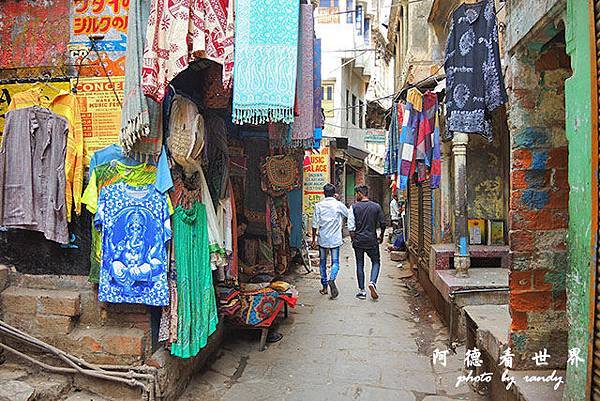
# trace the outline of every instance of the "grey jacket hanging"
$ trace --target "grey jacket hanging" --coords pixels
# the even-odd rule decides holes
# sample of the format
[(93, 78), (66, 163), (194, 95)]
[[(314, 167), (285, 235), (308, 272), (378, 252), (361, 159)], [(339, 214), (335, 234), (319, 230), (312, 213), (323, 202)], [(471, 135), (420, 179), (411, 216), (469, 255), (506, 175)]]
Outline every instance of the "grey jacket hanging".
[(447, 139), (451, 138), (454, 132), (476, 133), (482, 135), (491, 143), (493, 136), (490, 112), (507, 102), (507, 96), (501, 69), (498, 41), (498, 34), (494, 0), (484, 0), (474, 4), (463, 4), (453, 13), (446, 52), (445, 65), (447, 92), (446, 106), (447, 110)]

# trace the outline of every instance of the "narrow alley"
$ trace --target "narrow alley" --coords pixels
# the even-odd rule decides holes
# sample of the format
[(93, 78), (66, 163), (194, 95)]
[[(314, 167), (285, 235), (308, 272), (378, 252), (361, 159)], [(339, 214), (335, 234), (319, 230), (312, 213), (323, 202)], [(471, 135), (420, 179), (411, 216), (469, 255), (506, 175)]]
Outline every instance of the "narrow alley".
[(196, 375), (180, 400), (187, 401), (243, 400), (248, 401), (268, 400), (303, 401), (339, 400), (402, 401), (436, 401), (465, 400), (482, 401), (488, 399), (475, 393), (466, 385), (455, 388), (456, 378), (462, 374), (464, 347), (460, 347), (457, 355), (449, 354), (446, 368), (432, 363), (432, 353), (435, 348), (446, 349), (448, 333), (414, 278), (402, 279), (404, 269), (399, 269), (396, 262), (390, 261), (388, 252), (382, 252), (382, 267), (379, 283), (380, 298), (378, 302), (359, 300), (355, 297), (356, 289), (353, 252), (347, 239), (341, 254), (341, 269), (338, 277), (340, 296), (334, 301), (319, 293), (319, 275), (314, 271), (307, 275), (297, 274), (294, 281), (300, 293), (301, 303), (294, 309), (290, 309), (288, 320), (282, 319), (278, 329), (284, 336), (280, 343), (270, 344), (264, 352), (258, 351), (258, 332), (232, 332), (212, 364), (204, 371)]

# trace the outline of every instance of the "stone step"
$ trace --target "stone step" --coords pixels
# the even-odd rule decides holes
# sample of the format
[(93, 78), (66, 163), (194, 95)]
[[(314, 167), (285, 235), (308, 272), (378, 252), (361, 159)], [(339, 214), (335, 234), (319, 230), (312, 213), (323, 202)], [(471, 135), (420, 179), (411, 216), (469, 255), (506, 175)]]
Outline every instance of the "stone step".
[(61, 316), (74, 317), (80, 315), (80, 297), (79, 292), (75, 291), (59, 290), (35, 289), (12, 286), (2, 292), (0, 296), (1, 310), (5, 313), (34, 314), (39, 315), (57, 315)]

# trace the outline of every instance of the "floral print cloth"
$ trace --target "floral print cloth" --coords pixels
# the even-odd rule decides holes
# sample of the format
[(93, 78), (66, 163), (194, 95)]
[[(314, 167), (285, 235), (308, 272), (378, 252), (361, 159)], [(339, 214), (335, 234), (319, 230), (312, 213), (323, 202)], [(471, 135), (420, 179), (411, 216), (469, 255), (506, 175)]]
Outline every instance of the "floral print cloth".
[(484, 0), (474, 4), (462, 4), (453, 14), (446, 52), (445, 65), (447, 92), (447, 139), (451, 139), (453, 132), (476, 133), (480, 134), (490, 141), (493, 137), (490, 113), (508, 101), (501, 69), (498, 41), (497, 21), (494, 4), (494, 0)]

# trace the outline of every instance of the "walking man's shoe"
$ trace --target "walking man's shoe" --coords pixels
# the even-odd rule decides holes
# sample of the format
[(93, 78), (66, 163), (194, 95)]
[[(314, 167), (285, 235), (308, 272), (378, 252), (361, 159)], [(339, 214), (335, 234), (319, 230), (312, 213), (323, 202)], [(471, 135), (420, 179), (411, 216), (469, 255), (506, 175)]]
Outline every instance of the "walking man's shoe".
[(360, 291), (356, 294), (356, 298), (363, 300), (365, 300), (367, 295), (365, 290), (358, 290)]
[(373, 300), (377, 300), (379, 297), (379, 296), (376, 289), (376, 285), (372, 282), (370, 282), (368, 286), (368, 287), (370, 291), (371, 297)]
[(339, 294), (339, 292), (334, 280), (330, 280), (329, 283), (330, 292), (331, 292), (330, 298), (333, 299), (337, 298)]
[(328, 293), (328, 288), (326, 284), (319, 292), (323, 295), (327, 295)]

